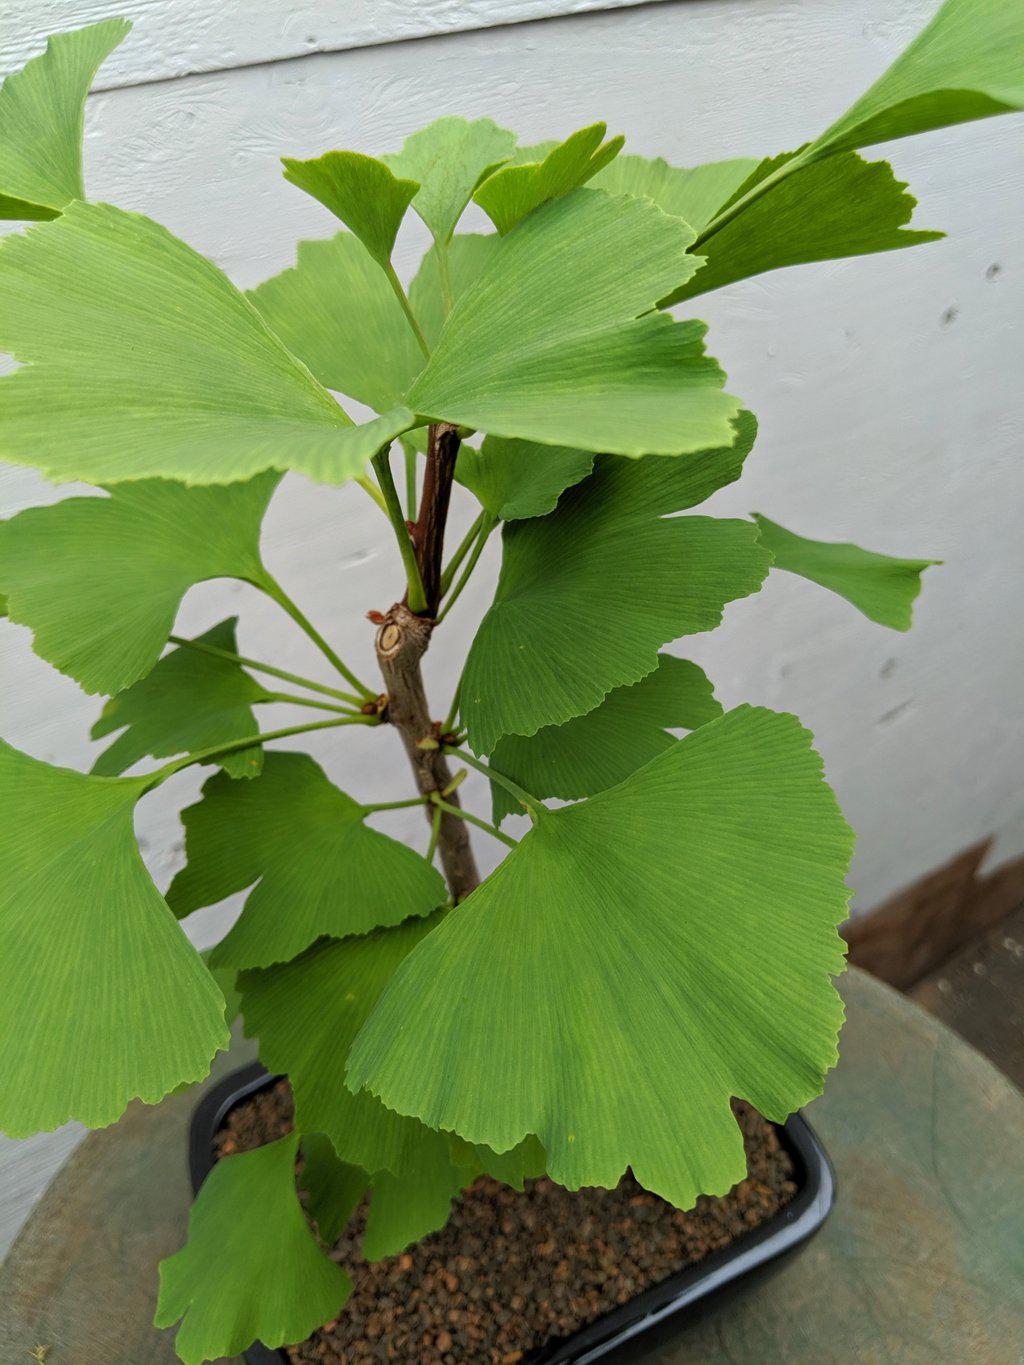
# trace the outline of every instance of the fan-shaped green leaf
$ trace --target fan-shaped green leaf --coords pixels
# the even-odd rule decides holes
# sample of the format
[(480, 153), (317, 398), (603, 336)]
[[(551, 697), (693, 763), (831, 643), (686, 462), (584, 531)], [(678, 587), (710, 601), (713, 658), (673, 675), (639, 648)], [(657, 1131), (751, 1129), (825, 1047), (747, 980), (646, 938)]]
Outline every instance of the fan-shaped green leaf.
[(682, 459), (626, 461), (600, 456), (594, 475), (568, 491), (550, 516), (504, 526), (502, 568), (494, 600), (471, 647), (463, 678), (461, 714), (476, 752), (489, 752), (504, 734), (528, 735), (593, 711), (613, 689), (640, 681), (657, 666), (659, 648), (678, 637), (715, 628), (727, 602), (757, 591), (771, 563), (749, 523), (700, 517), (666, 518), (666, 514), (694, 506), (739, 476), (757, 428), (751, 414), (742, 415), (735, 445)]
[(400, 408), (359, 428), (267, 327), (258, 313), (220, 270), (152, 220), (105, 205), (74, 202), (58, 219), (5, 238), (0, 246), (0, 346), (24, 365), (0, 381), (4, 415), (0, 454), (11, 462), (34, 465), (54, 479), (105, 483), (165, 476), (192, 484), (228, 483), (270, 469), (295, 468), (320, 481), (339, 482), (358, 475), (378, 447), (413, 423), (411, 414)]
[(431, 1142), (427, 1146), (428, 1156), (411, 1172), (399, 1176), (383, 1171), (374, 1178), (370, 1204), (361, 1248), (364, 1258), (374, 1261), (398, 1254), (408, 1246), (444, 1225), (448, 1220), (452, 1202), (467, 1182), (464, 1173), (452, 1163), (447, 1143)]
[(409, 204), (420, 187), (416, 180), (398, 179), (383, 161), (353, 151), (329, 151), (318, 158), (309, 160), (282, 158), (285, 179), (320, 201), (356, 235), (371, 256), (380, 266), (387, 267), (402, 220)]
[(438, 243), (447, 242), (475, 190), (484, 178), (511, 156), (516, 143), (516, 135), (485, 118), (471, 121), (455, 116), (444, 116), (408, 137), (399, 152), (385, 155), (382, 159), (396, 175), (419, 182), (420, 188), (412, 200), (413, 206)]
[(410, 950), (437, 925), (443, 911), (427, 919), (419, 918), (366, 936), (319, 943), (293, 961), (267, 969), (241, 972), (239, 979), (246, 1033), (259, 1038), (259, 1055), (269, 1070), (288, 1075), (294, 1093), (296, 1126), (302, 1131), (325, 1133), (330, 1138), (340, 1159), (375, 1174), (385, 1169), (398, 1176), (414, 1171), (424, 1158), (424, 1144), (447, 1148), (445, 1135), (426, 1130), (418, 1121), (398, 1115), (367, 1094), (352, 1094), (344, 1080), (345, 1064), (351, 1043), (395, 969)]
[(943, 561), (936, 560), (896, 558), (865, 550), (853, 544), (816, 541), (799, 536), (758, 514), (754, 514), (762, 542), (773, 556), (773, 567), (800, 575), (844, 597), (871, 620), (900, 631), (910, 630), (912, 606), (920, 591), (922, 571)]
[(247, 295), (270, 327), (321, 383), (381, 412), (395, 407), (423, 367), (425, 360), (388, 280), (354, 235), (342, 232), (327, 240), (299, 242), (296, 264), (264, 282)]
[(169, 887), (168, 902), (179, 918), (256, 883), (236, 924), (213, 952), (211, 960), (216, 966), (263, 967), (293, 958), (322, 935), (341, 938), (428, 914), (447, 898), (443, 877), (414, 850), (365, 825), (367, 809), (333, 785), (308, 754), (275, 752), (266, 755), (262, 776), (240, 785), (218, 774), (205, 783), (202, 799), (183, 813), (188, 861)]
[(476, 496), (485, 510), (497, 520), (517, 520), (545, 515), (554, 508), (562, 492), (591, 473), (595, 457), (593, 453), (574, 449), (487, 436), (479, 451), (467, 445), (460, 448), (455, 477)]
[(946, 0), (929, 24), (864, 95), (811, 145), (815, 151), (834, 151), (860, 147), (1013, 110), (1024, 108), (1024, 6), (1002, 0)]
[(429, 1135), (419, 1164), (411, 1165), (400, 1177), (383, 1170), (372, 1179), (364, 1170), (339, 1160), (329, 1139), (322, 1135), (301, 1139), (306, 1162), (300, 1181), (309, 1194), (309, 1211), (315, 1219), (322, 1237), (330, 1244), (338, 1240), (367, 1190), (372, 1189), (361, 1248), (363, 1256), (373, 1262), (396, 1254), (448, 1222), (452, 1200), (481, 1170), (475, 1149), (458, 1140), (460, 1153), (468, 1153), (468, 1160), (459, 1166), (453, 1161), (448, 1145), (437, 1143), (435, 1135), (423, 1129)]
[(447, 1223), (453, 1199), (482, 1169), (475, 1157), (476, 1149), (459, 1141), (460, 1150), (469, 1154), (469, 1162), (460, 1168), (451, 1158), (447, 1145), (438, 1143), (431, 1132), (420, 1163), (410, 1166), (400, 1177), (383, 1170), (372, 1179), (360, 1168), (339, 1161), (328, 1138), (318, 1134), (312, 1147), (308, 1138), (302, 1138), (307, 1163), (301, 1181), (309, 1193), (309, 1210), (326, 1242), (332, 1243), (340, 1237), (351, 1216), (369, 1189), (370, 1197), (361, 1247), (362, 1255), (371, 1262), (393, 1256)]
[(0, 742), (0, 804), (5, 816), (0, 832), (0, 1036), (8, 1041), (0, 1058), (0, 1131), (17, 1138), (76, 1119), (93, 1128), (113, 1123), (135, 1096), (152, 1104), (179, 1084), (206, 1076), (214, 1052), (228, 1045), (223, 998), (205, 965), (178, 927), (146, 871), (135, 842), (131, 812), (152, 780), (95, 778), (42, 763)]
[(692, 168), (678, 168), (657, 157), (653, 159), (625, 153), (617, 157), (594, 178), (592, 185), (614, 194), (629, 194), (647, 196), (665, 212), (682, 218), (699, 234), (759, 165), (757, 159), (741, 158), (710, 163)]
[(579, 130), (532, 162), (524, 162), (518, 157), (515, 164), (505, 166), (484, 180), (473, 196), (476, 203), (483, 208), (503, 236), (519, 221), (548, 200), (562, 196), (585, 184), (616, 157), (626, 139), (620, 135), (603, 142), (607, 127), (603, 121)]
[(82, 171), (82, 145), (85, 99), (98, 67), (131, 29), (130, 21), (114, 18), (48, 38), (46, 51), (6, 78), (0, 90), (0, 219), (44, 220), (53, 218), (72, 200), (84, 198)]
[(183, 1317), (174, 1345), (181, 1360), (188, 1365), (239, 1355), (256, 1340), (271, 1348), (304, 1340), (316, 1327), (336, 1316), (353, 1289), (348, 1275), (318, 1249), (298, 1200), (294, 1181), (298, 1136), (293, 1134), (253, 1150), (218, 1161), (190, 1210), (187, 1245), (160, 1263), (160, 1292), (154, 1325), (167, 1328)]
[[(297, 266), (284, 270), (247, 294), (272, 329), (324, 385), (383, 412), (398, 406), (424, 365), (423, 354), (388, 281), (355, 237), (341, 232), (327, 241), (299, 242)], [(412, 306), (429, 342), (435, 343), (445, 317), (435, 252), (428, 251), (409, 290)], [(454, 298), (460, 297), (480, 272), (498, 240), (496, 236), (457, 235), (449, 246), (449, 271)]]
[[(505, 735), (495, 746), (490, 757), (494, 767), (534, 796), (575, 799), (600, 792), (620, 781), (675, 743), (665, 728), (695, 729), (723, 713), (705, 673), (694, 663), (662, 653), (655, 669), (633, 685), (615, 689), (592, 711), (560, 725), (542, 728), (534, 736)], [(492, 782), (493, 819), (500, 824), (507, 814), (523, 812), (506, 789)]]
[(247, 482), (212, 488), (192, 488), (159, 479), (115, 487), (107, 498), (75, 498), (22, 512), (0, 526), (0, 584), (8, 594), (10, 618), (33, 629), (35, 651), (90, 692), (115, 693), (145, 675), (160, 657), (184, 593), (198, 581), (231, 576), (265, 587), (268, 580), (259, 555), (259, 527), (279, 476), (265, 475)]
[[(464, 295), (491, 261), (501, 241), (496, 234), (458, 234), (452, 238), (448, 248), (447, 265), (452, 298), (455, 303)], [(447, 315), (443, 297), (435, 250), (430, 250), (425, 255), (409, 289), (410, 303), (431, 346), (436, 346)], [(422, 356), (419, 356), (419, 369), (422, 370)]]
[(546, 1149), (549, 1174), (561, 1184), (614, 1186), (629, 1165), (642, 1185), (685, 1208), (701, 1193), (723, 1194), (746, 1173), (743, 1145), (729, 1102), (738, 1095), (777, 1121), (819, 1093), (825, 1072), (835, 1063), (842, 1005), (829, 979), (843, 968), (843, 946), (835, 927), (846, 915), (845, 873), (853, 841), (806, 734), (792, 717), (744, 706), (694, 732), (619, 785), (581, 804), (544, 814), (495, 873), (401, 964), (350, 1052), (348, 1084), (368, 1088), (391, 1107), (502, 1151), (534, 1131)]
[(200, 955), (202, 959), (207, 965), (213, 978), (224, 996), (225, 1004), (225, 1020), (227, 1025), (230, 1029), (240, 1014), (241, 999), (236, 986), (237, 971), (233, 968), (218, 968), (209, 966), (210, 950), (204, 950)]
[(465, 1185), (479, 1174), (486, 1174), (522, 1192), (526, 1180), (540, 1177), (545, 1173), (546, 1157), (543, 1148), (534, 1136), (528, 1137), (507, 1152), (497, 1153), (487, 1146), (469, 1143), (455, 1134), (448, 1134), (453, 1161), (464, 1170)]
[(947, 0), (929, 25), (853, 107), (800, 152), (764, 161), (731, 199), (725, 200), (705, 239), (695, 248), (710, 259), (694, 286), (676, 290), (662, 301), (663, 306), (749, 274), (783, 265), (888, 249), (933, 239), (940, 234), (899, 232), (915, 203), (883, 163), (864, 163), (847, 152), (883, 141), (1024, 108), (1024, 9), (999, 0)]
[(704, 324), (677, 321), (651, 310), (655, 302), (689, 279), (700, 263), (686, 252), (694, 235), (683, 221), (664, 214), (649, 201), (584, 188), (542, 206), (499, 242), (490, 261), (450, 314), (434, 354), (405, 400), (423, 418), (450, 421), (497, 435), (629, 455), (685, 453), (728, 441), (739, 403), (721, 390), (725, 375), (703, 350)]
[(298, 1181), (308, 1197), (307, 1211), (315, 1221), (321, 1237), (329, 1247), (337, 1242), (370, 1186), (370, 1176), (362, 1168), (340, 1161), (329, 1138), (322, 1134), (302, 1134), (303, 1167)]
[[(273, 696), (238, 665), (217, 656), (180, 646), (161, 658), (148, 675), (108, 701), (90, 734), (95, 740), (122, 729), (122, 734), (96, 759), (92, 772), (104, 776), (118, 776), (145, 756), (164, 757), (190, 753), (255, 734), (258, 729), (252, 705), (273, 700)], [(256, 777), (263, 768), (263, 751), (259, 745), (222, 756), (219, 763), (232, 778)], [(231, 617), (196, 638), (219, 649), (236, 652), (235, 626), (238, 618)]]
[[(693, 279), (661, 301), (664, 307), (749, 276), (792, 265), (898, 249), (942, 239), (942, 232), (904, 230), (917, 203), (885, 162), (867, 162), (852, 152), (803, 165), (779, 182), (696, 248), (706, 263)], [(789, 153), (763, 161), (736, 193), (737, 199), (801, 154)]]

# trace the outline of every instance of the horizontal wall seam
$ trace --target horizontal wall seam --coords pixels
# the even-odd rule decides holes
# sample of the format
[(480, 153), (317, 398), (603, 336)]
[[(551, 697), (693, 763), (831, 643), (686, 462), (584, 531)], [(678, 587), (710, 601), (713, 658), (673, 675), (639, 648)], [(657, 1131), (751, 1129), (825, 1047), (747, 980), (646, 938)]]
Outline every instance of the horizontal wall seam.
[[(340, 35), (310, 44), (296, 42), (244, 60), (216, 61), (213, 54), (225, 48), (215, 31), (206, 35), (203, 47), (209, 50), (209, 61), (200, 54), (176, 68), (171, 52), (156, 52), (151, 75), (146, 73), (141, 54), (122, 47), (106, 63), (111, 75), (104, 81), (102, 72), (92, 88), (93, 94), (167, 83), (195, 76), (245, 70), (339, 52), (381, 47), (458, 34), (484, 31), (620, 9), (644, 9), (681, 0), (495, 0), (493, 14), (467, 18), (467, 8), (461, 5), (453, 12), (438, 14), (433, 22), (421, 15), (425, 6), (419, 6), (415, 18), (420, 25), (406, 32), (398, 29)], [(131, 16), (129, 6), (103, 5), (100, 10), (89, 6), (85, 12), (63, 14), (44, 28), (34, 21), (32, 32), (11, 43), (9, 33), (3, 56), (3, 72), (14, 71), (42, 49), (48, 32), (71, 28), (118, 14), (134, 19), (135, 28), (126, 41), (128, 45), (150, 19), (146, 14)], [(179, 24), (174, 35), (180, 38), (179, 50), (189, 48), (189, 28), (203, 28), (194, 11), (187, 25)], [(286, 20), (295, 4), (281, 3), (280, 18)], [(225, 6), (211, 0), (208, 9), (219, 13)], [(118, 65), (128, 68), (120, 76)]]

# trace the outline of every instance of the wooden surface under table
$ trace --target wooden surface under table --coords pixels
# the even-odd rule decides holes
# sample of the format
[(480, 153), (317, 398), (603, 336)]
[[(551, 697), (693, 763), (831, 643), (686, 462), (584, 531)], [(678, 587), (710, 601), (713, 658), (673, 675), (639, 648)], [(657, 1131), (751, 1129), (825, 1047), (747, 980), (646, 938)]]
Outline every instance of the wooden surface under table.
[[(833, 1362), (968, 1362), (972, 1365), (1018, 1365), (1024, 1351), (1024, 1096), (981, 1056), (901, 995), (853, 970), (840, 983), (849, 1015), (841, 1039), (842, 1059), (823, 1096), (807, 1110), (838, 1171), (838, 1204), (822, 1232), (769, 1276), (658, 1329), (658, 1338), (617, 1354), (618, 1361), (829, 1365)], [(171, 1096), (154, 1109), (135, 1104), (116, 1127), (91, 1135), (55, 1178), (0, 1269), (0, 1362), (28, 1362), (34, 1346), (48, 1345), (47, 1365), (173, 1365), (173, 1335), (152, 1329), (159, 1260), (182, 1243), (190, 1198), (186, 1166), (186, 1130), (197, 1091)], [(220, 1059), (214, 1078), (252, 1058), (249, 1044)]]

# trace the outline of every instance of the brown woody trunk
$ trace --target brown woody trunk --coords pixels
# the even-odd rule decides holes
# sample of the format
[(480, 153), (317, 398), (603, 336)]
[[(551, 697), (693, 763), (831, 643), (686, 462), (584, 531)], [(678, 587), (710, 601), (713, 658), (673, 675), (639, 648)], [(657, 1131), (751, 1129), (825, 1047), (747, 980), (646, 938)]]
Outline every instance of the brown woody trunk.
[(436, 614), (439, 602), (444, 537), (454, 473), (460, 442), (455, 428), (448, 424), (436, 424), (429, 427), (428, 449), (418, 519), (410, 528), (427, 601), (426, 614), (432, 618)]
[[(409, 527), (428, 604), (424, 615), (413, 614), (404, 602), (395, 604), (385, 616), (376, 636), (376, 653), (388, 696), (384, 716), (400, 733), (421, 795), (443, 790), (453, 780), (449, 763), (437, 747), (420, 748), (420, 740), (436, 745), (441, 737), (430, 716), (419, 664), (429, 645), (439, 601), (445, 529), (459, 443), (455, 428), (445, 423), (430, 426), (427, 458), (418, 519)], [(444, 873), (455, 902), (464, 899), (480, 881), (465, 821), (444, 811), (440, 821), (438, 847)], [(445, 798), (450, 805), (461, 805), (457, 791)], [(426, 808), (427, 819), (432, 822), (436, 811), (429, 804)]]
[[(443, 790), (452, 780), (452, 772), (444, 755), (436, 748), (419, 748), (419, 740), (437, 743), (439, 735), (430, 717), (419, 662), (428, 647), (433, 621), (413, 614), (403, 603), (397, 603), (387, 613), (376, 636), (376, 650), (388, 697), (385, 717), (399, 731), (420, 792), (424, 795)], [(465, 822), (445, 811), (441, 816), (438, 847), (445, 876), (456, 903), (465, 898), (480, 881)], [(456, 790), (445, 799), (450, 804), (459, 805), (459, 796)], [(434, 809), (428, 805), (425, 809), (429, 822), (434, 819)]]

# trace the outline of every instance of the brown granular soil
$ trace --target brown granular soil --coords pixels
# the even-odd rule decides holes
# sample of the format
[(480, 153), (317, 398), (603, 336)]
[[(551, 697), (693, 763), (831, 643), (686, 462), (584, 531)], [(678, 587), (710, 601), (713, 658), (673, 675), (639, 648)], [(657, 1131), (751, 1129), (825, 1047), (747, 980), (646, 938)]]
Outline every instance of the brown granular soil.
[[(371, 1265), (361, 1260), (359, 1248), (367, 1204), (362, 1205), (329, 1255), (349, 1272), (355, 1288), (337, 1321), (326, 1325), (305, 1342), (285, 1349), (291, 1362), (336, 1365), (372, 1365), (389, 1360), (409, 1365), (525, 1365), (546, 1343), (571, 1333), (764, 1222), (796, 1195), (792, 1162), (771, 1125), (749, 1106), (737, 1102), (733, 1107), (743, 1131), (749, 1176), (723, 1198), (701, 1197), (694, 1208), (683, 1213), (640, 1187), (628, 1173), (614, 1190), (592, 1188), (570, 1193), (546, 1178), (528, 1181), (522, 1194), (484, 1176), (454, 1202), (449, 1224), (401, 1254)], [(218, 1137), (218, 1157), (250, 1149), (284, 1135), (292, 1128), (293, 1108), (290, 1087), (284, 1080), (233, 1109)]]

